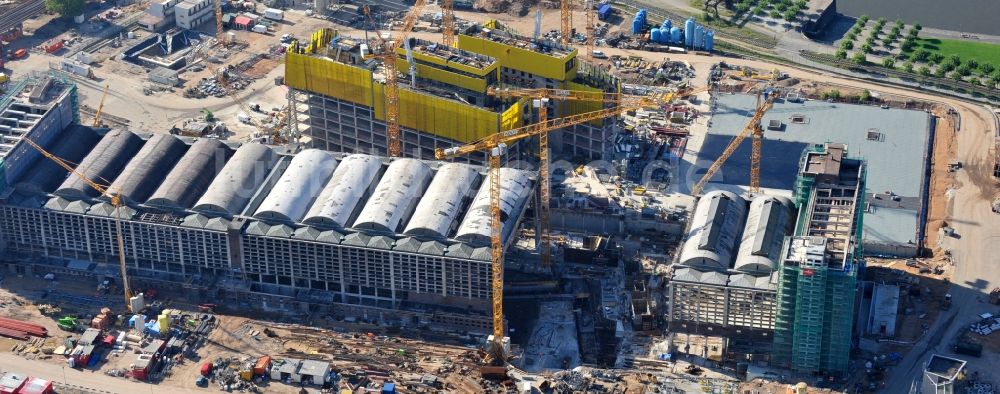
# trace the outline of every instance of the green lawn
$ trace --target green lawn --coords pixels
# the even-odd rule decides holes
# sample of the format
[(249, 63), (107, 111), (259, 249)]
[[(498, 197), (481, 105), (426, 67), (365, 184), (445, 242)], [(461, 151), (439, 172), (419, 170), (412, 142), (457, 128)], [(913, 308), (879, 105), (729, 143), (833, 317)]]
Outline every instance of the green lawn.
[(964, 62), (970, 59), (974, 59), (980, 63), (991, 63), (1000, 69), (1000, 44), (996, 44), (972, 41), (930, 38), (917, 38), (917, 45), (914, 50), (922, 48), (933, 53), (939, 53), (946, 57), (956, 53), (961, 59)]

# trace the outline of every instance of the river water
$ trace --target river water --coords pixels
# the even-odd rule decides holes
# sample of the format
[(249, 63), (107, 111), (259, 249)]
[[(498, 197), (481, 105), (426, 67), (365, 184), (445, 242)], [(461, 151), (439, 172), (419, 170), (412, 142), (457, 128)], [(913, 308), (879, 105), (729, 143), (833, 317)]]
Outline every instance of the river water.
[(837, 8), (839, 13), (853, 17), (857, 17), (863, 14), (868, 14), (874, 19), (885, 17), (891, 22), (898, 18), (908, 24), (918, 22), (926, 27), (963, 32), (994, 35), (1000, 35), (1000, 0), (837, 0)]

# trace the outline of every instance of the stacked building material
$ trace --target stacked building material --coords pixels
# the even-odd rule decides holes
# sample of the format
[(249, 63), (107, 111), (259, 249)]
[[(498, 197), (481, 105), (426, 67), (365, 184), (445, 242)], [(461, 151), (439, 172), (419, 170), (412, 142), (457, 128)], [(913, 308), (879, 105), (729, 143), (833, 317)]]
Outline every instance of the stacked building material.
[[(28, 335), (39, 337), (47, 337), (47, 329), (41, 326), (14, 319), (4, 317), (0, 317), (0, 335), (9, 336), (13, 338), (26, 339), (27, 334)], [(17, 333), (25, 334), (23, 335), (17, 335)], [(15, 335), (13, 336), (7, 334), (9, 334)]]

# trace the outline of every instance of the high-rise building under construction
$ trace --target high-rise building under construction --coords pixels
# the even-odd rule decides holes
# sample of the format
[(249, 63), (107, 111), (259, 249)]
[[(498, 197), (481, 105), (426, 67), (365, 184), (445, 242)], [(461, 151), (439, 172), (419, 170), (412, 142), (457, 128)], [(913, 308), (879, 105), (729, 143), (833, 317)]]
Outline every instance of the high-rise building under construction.
[[(538, 121), (531, 100), (503, 101), (487, 94), (488, 88), (506, 86), (618, 92), (618, 81), (594, 67), (579, 64), (576, 50), (544, 38), (535, 39), (519, 36), (498, 22), (489, 22), (483, 25), (475, 25), (458, 34), (458, 48), (412, 38), (398, 48), (396, 63), (398, 74), (402, 156), (431, 159), (435, 148), (446, 148)], [(324, 29), (314, 34), (309, 41), (293, 46), (287, 55), (285, 82), (293, 91), (293, 96), (308, 106), (296, 120), (302, 135), (309, 138), (312, 147), (332, 151), (383, 155), (387, 152), (384, 66), (372, 57), (367, 41), (344, 36), (331, 29)], [(551, 135), (550, 145), (556, 154), (589, 159), (601, 159), (613, 127), (610, 120), (577, 125)], [(602, 103), (588, 102), (550, 103), (548, 114), (553, 117), (599, 110)], [(482, 162), (482, 156), (467, 158), (474, 162)]]
[(861, 258), (861, 234), (866, 171), (864, 161), (847, 157), (847, 148), (842, 144), (828, 144), (808, 150), (803, 155), (795, 190), (796, 204), (799, 214), (794, 236), (785, 240), (778, 275), (777, 308), (774, 326), (773, 364), (804, 372), (820, 372), (839, 374), (847, 372), (852, 339), (852, 328), (857, 296), (857, 279)]

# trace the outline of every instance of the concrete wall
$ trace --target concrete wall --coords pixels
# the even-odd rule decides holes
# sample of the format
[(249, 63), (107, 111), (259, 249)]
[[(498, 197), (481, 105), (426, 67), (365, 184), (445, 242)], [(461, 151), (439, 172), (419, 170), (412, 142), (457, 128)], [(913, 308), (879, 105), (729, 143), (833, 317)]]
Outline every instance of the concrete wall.
[(625, 229), (624, 223), (622, 215), (607, 214), (595, 212), (565, 209), (551, 209), (550, 214), (550, 219), (551, 227), (556, 230), (597, 234), (622, 234)]

